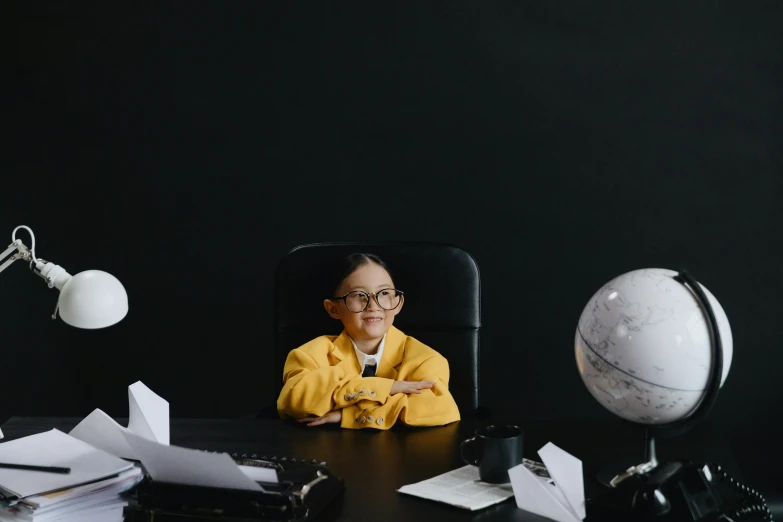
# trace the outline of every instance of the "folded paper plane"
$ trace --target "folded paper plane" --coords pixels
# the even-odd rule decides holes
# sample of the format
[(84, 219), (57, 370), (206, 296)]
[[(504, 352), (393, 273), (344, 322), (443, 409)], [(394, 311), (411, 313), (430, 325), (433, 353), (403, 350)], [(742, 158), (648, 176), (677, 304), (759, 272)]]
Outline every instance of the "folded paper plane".
[(169, 403), (157, 395), (140, 381), (128, 386), (129, 408), (129, 419), (127, 428), (122, 426), (100, 409), (96, 409), (85, 418), (74, 428), (70, 431), (70, 435), (96, 447), (122, 458), (138, 460), (136, 453), (126, 439), (122, 433), (131, 433), (146, 439), (166, 445), (170, 443)]
[(578, 522), (584, 519), (586, 515), (582, 462), (550, 442), (540, 449), (538, 453), (552, 479), (549, 483), (542, 481), (524, 465), (520, 464), (510, 469), (509, 474), (517, 506), (521, 509), (560, 522)]

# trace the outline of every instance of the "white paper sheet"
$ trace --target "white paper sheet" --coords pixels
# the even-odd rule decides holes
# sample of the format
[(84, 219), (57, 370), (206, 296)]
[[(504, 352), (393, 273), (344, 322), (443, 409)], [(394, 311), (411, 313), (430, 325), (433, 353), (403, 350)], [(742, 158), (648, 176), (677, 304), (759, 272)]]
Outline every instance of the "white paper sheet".
[[(262, 487), (240, 470), (241, 469), (227, 453), (211, 453), (174, 446), (166, 446), (127, 432), (123, 435), (153, 480), (163, 482), (197, 486), (215, 487), (253, 491), (263, 491)], [(277, 478), (275, 473), (275, 483)]]
[(532, 473), (527, 467), (520, 465), (510, 469), (509, 474), (517, 506), (526, 511), (549, 518), (558, 522), (579, 522), (585, 518), (586, 512), (581, 461), (549, 442), (538, 452), (553, 480), (549, 483), (542, 483), (539, 477)]
[(62, 489), (115, 475), (132, 468), (132, 464), (106, 452), (95, 448), (58, 430), (54, 429), (49, 431), (25, 437), (0, 444), (0, 462), (45, 466), (58, 466), (71, 468), (71, 472), (67, 474), (0, 468), (0, 486), (8, 492), (21, 498), (29, 496)]
[[(491, 484), (480, 481), (478, 467), (468, 465), (427, 480), (399, 488), (398, 492), (452, 505), (464, 509), (473, 511), (482, 509), (506, 500), (514, 495), (511, 484)], [(532, 475), (545, 484), (550, 481), (541, 464), (525, 459), (523, 466), (529, 466), (542, 474), (540, 477)]]
[(128, 428), (121, 426), (102, 410), (96, 409), (71, 430), (70, 435), (101, 449), (122, 458), (139, 460), (122, 434), (130, 432), (150, 440), (156, 441), (162, 444), (169, 444), (170, 440), (169, 404), (140, 381), (128, 386), (129, 406), (129, 419)]
[(278, 479), (276, 470), (268, 468), (253, 466), (248, 466), (240, 465), (239, 468), (246, 476), (257, 482), (278, 483)]
[(92, 412), (68, 433), (72, 436), (96, 447), (122, 458), (135, 459), (135, 455), (121, 433), (128, 430), (120, 425), (99, 408)]

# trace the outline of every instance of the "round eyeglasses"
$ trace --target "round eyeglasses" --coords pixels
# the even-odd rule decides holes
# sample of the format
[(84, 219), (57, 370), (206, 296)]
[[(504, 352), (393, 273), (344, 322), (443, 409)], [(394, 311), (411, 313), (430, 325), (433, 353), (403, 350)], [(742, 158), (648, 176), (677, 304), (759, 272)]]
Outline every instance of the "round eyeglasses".
[(329, 300), (343, 300), (348, 310), (354, 313), (360, 313), (366, 310), (369, 304), (371, 295), (375, 299), (376, 303), (384, 310), (393, 310), (399, 306), (404, 294), (402, 291), (393, 288), (380, 290), (378, 292), (370, 293), (362, 291), (352, 291), (342, 296), (333, 297)]

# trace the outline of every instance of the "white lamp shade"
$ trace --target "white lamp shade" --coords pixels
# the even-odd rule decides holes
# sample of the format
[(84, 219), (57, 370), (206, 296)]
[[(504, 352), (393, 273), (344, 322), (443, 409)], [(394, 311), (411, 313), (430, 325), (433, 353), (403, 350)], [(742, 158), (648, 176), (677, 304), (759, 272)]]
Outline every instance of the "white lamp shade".
[(88, 270), (71, 277), (60, 291), (59, 302), (59, 313), (64, 322), (75, 327), (87, 329), (96, 329), (111, 326), (124, 318), (128, 311), (128, 300), (126, 290), (117, 278), (108, 273), (97, 270)]

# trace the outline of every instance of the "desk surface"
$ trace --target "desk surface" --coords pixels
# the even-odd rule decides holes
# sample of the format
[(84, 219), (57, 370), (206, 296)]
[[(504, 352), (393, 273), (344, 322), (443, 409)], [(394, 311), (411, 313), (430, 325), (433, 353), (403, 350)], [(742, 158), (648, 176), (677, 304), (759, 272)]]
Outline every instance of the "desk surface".
[[(443, 427), (414, 429), (396, 428), (386, 431), (354, 430), (326, 427), (309, 428), (276, 420), (171, 419), (171, 444), (207, 450), (325, 460), (330, 471), (345, 479), (346, 491), (340, 521), (402, 521), (426, 520), (537, 521), (547, 520), (517, 509), (513, 499), (477, 512), (470, 512), (449, 506), (401, 494), (396, 491), (400, 486), (424, 480), (464, 465), (459, 456), (459, 442), (473, 434), (478, 422), (464, 421)], [(643, 455), (643, 434), (623, 423), (557, 422), (517, 422), (525, 431), (525, 457), (538, 460), (537, 451), (549, 440), (583, 460), (587, 497), (601, 489), (595, 477), (612, 460), (620, 466), (630, 460), (640, 462)], [(692, 459), (717, 461), (733, 474), (740, 476), (727, 442), (707, 425), (677, 439), (658, 441), (659, 460), (674, 459), (686, 455)], [(13, 417), (3, 424), (2, 429), (8, 440), (55, 428), (68, 432), (80, 419), (58, 418)]]

